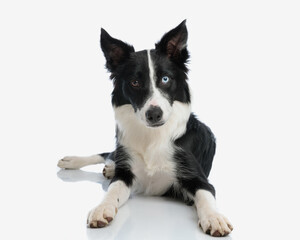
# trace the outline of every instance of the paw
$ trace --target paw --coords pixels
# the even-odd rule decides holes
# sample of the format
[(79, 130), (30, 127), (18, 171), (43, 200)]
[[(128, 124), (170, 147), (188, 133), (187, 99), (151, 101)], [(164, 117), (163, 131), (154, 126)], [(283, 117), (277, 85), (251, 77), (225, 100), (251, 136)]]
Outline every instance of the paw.
[(87, 223), (88, 227), (93, 228), (101, 228), (107, 226), (114, 218), (117, 212), (118, 211), (116, 206), (112, 204), (108, 203), (103, 203), (91, 210), (88, 216)]
[(113, 161), (109, 160), (108, 161), (107, 159), (106, 164), (104, 168), (102, 173), (104, 174), (102, 175), (108, 179), (112, 179), (114, 177), (115, 173), (115, 163)]
[(205, 233), (215, 237), (222, 237), (228, 235), (233, 229), (232, 225), (230, 223), (227, 218), (220, 214), (216, 212), (212, 212), (214, 213), (207, 214), (206, 216), (201, 217), (201, 219), (199, 221), (199, 225)]
[(65, 157), (58, 162), (57, 166), (61, 168), (70, 169), (78, 169), (82, 167), (86, 166), (86, 162), (84, 158), (82, 157), (70, 156), (66, 156), (68, 157)]

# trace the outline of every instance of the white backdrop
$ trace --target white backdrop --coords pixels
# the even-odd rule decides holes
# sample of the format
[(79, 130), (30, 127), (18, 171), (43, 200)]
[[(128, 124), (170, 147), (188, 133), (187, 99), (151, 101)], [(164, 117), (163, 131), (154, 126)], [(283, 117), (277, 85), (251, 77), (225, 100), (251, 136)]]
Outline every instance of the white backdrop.
[[(100, 27), (104, 28), (113, 36), (134, 45), (136, 50), (152, 48), (165, 32), (178, 25), (185, 18), (189, 32), (188, 48), (191, 54), (189, 80), (193, 95), (193, 109), (202, 121), (211, 127), (217, 138), (218, 148), (210, 180), (217, 189), (218, 204), (235, 225), (233, 239), (272, 239), (285, 239), (297, 235), (299, 210), (299, 155), (300, 51), (300, 10), (298, 1), (151, 1), (147, 2), (141, 1), (1, 1), (0, 6), (0, 125), (1, 183), (0, 228), (12, 236), (23, 236), (31, 233), (30, 228), (36, 220), (50, 222), (49, 217), (43, 220), (32, 217), (60, 195), (47, 196), (48, 189), (54, 186), (51, 179), (55, 176), (57, 160), (66, 154), (85, 155), (112, 150), (114, 146), (114, 120), (110, 102), (112, 87), (99, 44)], [(14, 230), (25, 225), (27, 229), (19, 232)]]

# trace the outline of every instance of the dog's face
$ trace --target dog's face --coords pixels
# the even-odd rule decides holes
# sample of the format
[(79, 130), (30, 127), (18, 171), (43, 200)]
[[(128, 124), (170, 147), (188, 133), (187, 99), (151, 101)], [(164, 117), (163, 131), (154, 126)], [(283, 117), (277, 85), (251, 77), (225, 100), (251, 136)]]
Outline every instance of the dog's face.
[(114, 82), (114, 90), (112, 94), (112, 103), (116, 108), (126, 104), (131, 104), (138, 118), (148, 127), (157, 127), (161, 126), (167, 122), (173, 110), (172, 106), (174, 101), (179, 101), (185, 103), (190, 103), (190, 95), (186, 80), (186, 75), (187, 71), (186, 64), (188, 57), (188, 52), (186, 48), (187, 32), (184, 20), (181, 24), (164, 35), (160, 41), (156, 45), (155, 49), (135, 52), (133, 47), (121, 41), (111, 37), (105, 30), (101, 29), (101, 47), (107, 60), (106, 65), (107, 69), (111, 72), (111, 77)]

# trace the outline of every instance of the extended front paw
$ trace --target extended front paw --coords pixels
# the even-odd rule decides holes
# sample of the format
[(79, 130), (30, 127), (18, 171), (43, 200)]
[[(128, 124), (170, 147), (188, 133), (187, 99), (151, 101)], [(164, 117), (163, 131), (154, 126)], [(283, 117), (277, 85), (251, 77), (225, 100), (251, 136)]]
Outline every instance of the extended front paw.
[(228, 235), (233, 229), (233, 228), (231, 224), (226, 217), (221, 214), (217, 212), (212, 212), (212, 213), (202, 216), (199, 221), (199, 225), (205, 233), (212, 235), (210, 236), (218, 237), (222, 237)]
[(118, 211), (116, 206), (113, 204), (107, 203), (103, 203), (91, 210), (88, 216), (87, 223), (88, 227), (93, 228), (101, 228), (107, 226), (114, 218), (117, 212)]

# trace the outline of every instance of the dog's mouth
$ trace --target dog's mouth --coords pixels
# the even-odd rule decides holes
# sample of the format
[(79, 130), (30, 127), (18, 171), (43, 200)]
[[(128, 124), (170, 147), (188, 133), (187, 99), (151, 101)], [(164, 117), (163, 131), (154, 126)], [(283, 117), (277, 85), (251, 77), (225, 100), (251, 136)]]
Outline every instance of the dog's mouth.
[(165, 124), (165, 122), (157, 122), (159, 123), (154, 123), (150, 124), (152, 123), (147, 123), (147, 127), (152, 128), (156, 128), (161, 126)]

